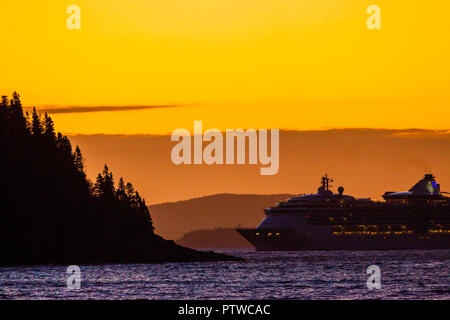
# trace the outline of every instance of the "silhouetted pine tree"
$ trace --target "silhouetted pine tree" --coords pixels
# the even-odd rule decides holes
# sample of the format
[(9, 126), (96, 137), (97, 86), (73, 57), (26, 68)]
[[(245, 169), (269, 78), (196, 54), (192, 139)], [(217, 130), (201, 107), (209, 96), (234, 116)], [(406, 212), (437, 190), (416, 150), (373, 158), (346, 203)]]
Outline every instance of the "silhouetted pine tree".
[(5, 138), (7, 133), (8, 126), (8, 113), (9, 101), (7, 97), (3, 95), (0, 104), (0, 137), (1, 137)]
[(36, 113), (36, 108), (33, 108), (32, 118), (31, 133), (35, 136), (41, 136), (43, 132), (43, 130), (41, 122), (40, 115)]
[(126, 193), (124, 181), (122, 177), (119, 180), (118, 186), (116, 190), (116, 195), (119, 200), (124, 202), (128, 202), (128, 198)]
[(76, 146), (75, 152), (73, 154), (74, 160), (74, 164), (76, 168), (79, 173), (84, 175), (84, 162), (82, 154), (80, 149), (79, 146)]
[(45, 112), (43, 124), (44, 128), (43, 133), (49, 142), (55, 142), (55, 134), (54, 125), (53, 121), (50, 116), (47, 115)]
[(134, 189), (133, 185), (129, 182), (126, 185), (125, 190), (126, 188), (126, 193), (129, 199), (131, 199), (134, 195), (135, 192)]
[(115, 196), (115, 192), (114, 181), (112, 172), (109, 172), (109, 169), (105, 163), (102, 173), (102, 174), (104, 181), (103, 186), (102, 195), (107, 198), (114, 198)]
[(103, 177), (101, 174), (102, 173), (98, 173), (95, 184), (94, 185), (93, 190), (93, 194), (97, 197), (101, 197), (103, 193), (104, 178)]
[(10, 119), (9, 120), (11, 123), (11, 132), (12, 134), (23, 135), (27, 133), (28, 133), (26, 129), (26, 121), (23, 112), (22, 103), (21, 105), (20, 96), (15, 92), (14, 91), (12, 99), (10, 100), (9, 105), (8, 111)]

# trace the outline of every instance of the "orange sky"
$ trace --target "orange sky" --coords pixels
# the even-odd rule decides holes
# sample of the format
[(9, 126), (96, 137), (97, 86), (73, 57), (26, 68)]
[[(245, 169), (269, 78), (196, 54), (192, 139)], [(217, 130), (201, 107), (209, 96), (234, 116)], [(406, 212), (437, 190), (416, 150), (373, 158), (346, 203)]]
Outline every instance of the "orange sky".
[[(305, 129), (340, 127), (411, 128), (445, 129), (450, 127), (450, 47), (448, 39), (450, 5), (448, 1), (326, 0), (307, 1), (289, 0), (152, 0), (123, 1), (119, 0), (20, 0), (0, 2), (0, 29), (4, 30), (0, 44), (0, 55), (3, 61), (0, 79), (0, 93), (10, 95), (14, 89), (21, 94), (26, 105), (89, 106), (160, 105), (183, 105), (178, 108), (136, 110), (130, 111), (53, 114), (58, 129), (67, 133), (119, 133), (123, 134), (152, 133), (164, 134), (181, 127), (192, 129), (193, 120), (203, 120), (205, 128), (216, 127), (220, 129), (239, 127)], [(368, 30), (366, 8), (374, 3), (381, 8), (382, 30)], [(77, 4), (81, 10), (81, 30), (67, 30), (67, 6)]]
[[(87, 159), (88, 174), (92, 179), (107, 161), (115, 174), (133, 182), (151, 203), (176, 200), (219, 192), (260, 193), (313, 192), (321, 175), (327, 171), (353, 194), (378, 197), (386, 188), (405, 189), (427, 171), (435, 173), (447, 191), (450, 183), (448, 133), (433, 131), (399, 140), (394, 132), (377, 131), (376, 140), (369, 131), (323, 131), (316, 133), (308, 130), (336, 128), (450, 129), (450, 19), (450, 2), (445, 0), (420, 1), (362, 0), (132, 0), (17, 0), (0, 2), (0, 56), (2, 63), (0, 74), (0, 94), (7, 95), (18, 90), (25, 105), (49, 110), (59, 131), (70, 135), (74, 144), (80, 144)], [(193, 120), (203, 120), (203, 128), (276, 128), (302, 131), (292, 135), (282, 134), (280, 138), (280, 173), (266, 178), (258, 174), (259, 166), (213, 166), (209, 167), (175, 166), (170, 160), (170, 148), (174, 145), (167, 134), (178, 128), (193, 129)], [(381, 30), (369, 30), (366, 25), (368, 6), (376, 4), (381, 8)], [(66, 25), (68, 6), (74, 4), (81, 8), (81, 30), (69, 30)]]
[(394, 131), (390, 130), (358, 129), (280, 132), (280, 165), (278, 174), (268, 176), (260, 175), (260, 164), (248, 165), (174, 165), (170, 159), (171, 149), (175, 143), (170, 143), (170, 136), (148, 135), (81, 135), (69, 136), (72, 142), (79, 145), (86, 156), (87, 173), (93, 180), (107, 162), (117, 182), (121, 175), (126, 181), (131, 181), (150, 204), (188, 199), (205, 195), (221, 193), (268, 194), (286, 193), (293, 194), (316, 192), (323, 174), (328, 173), (334, 180), (332, 191), (336, 192), (337, 186), (344, 186), (346, 193), (360, 197), (369, 197), (380, 199), (384, 191), (400, 191), (407, 190), (426, 173), (433, 173), (444, 191), (450, 192), (450, 132), (411, 130)]

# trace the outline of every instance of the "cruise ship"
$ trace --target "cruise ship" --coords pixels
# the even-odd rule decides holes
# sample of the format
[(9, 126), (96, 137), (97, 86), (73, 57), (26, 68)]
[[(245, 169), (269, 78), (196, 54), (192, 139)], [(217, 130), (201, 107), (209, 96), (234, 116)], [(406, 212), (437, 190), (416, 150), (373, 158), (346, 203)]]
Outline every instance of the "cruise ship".
[(339, 250), (390, 250), (413, 249), (450, 249), (450, 197), (446, 196), (447, 192), (441, 192), (440, 187), (432, 174), (427, 174), (406, 192), (385, 192), (383, 196), (384, 201), (376, 201), (369, 198), (356, 198), (350, 195), (345, 195), (343, 186), (337, 189), (338, 193), (333, 193), (330, 189), (332, 180), (326, 175), (322, 179), (321, 184), (316, 193), (297, 196), (278, 203), (274, 206), (264, 210), (266, 217), (256, 228), (240, 228), (236, 230), (260, 251)]

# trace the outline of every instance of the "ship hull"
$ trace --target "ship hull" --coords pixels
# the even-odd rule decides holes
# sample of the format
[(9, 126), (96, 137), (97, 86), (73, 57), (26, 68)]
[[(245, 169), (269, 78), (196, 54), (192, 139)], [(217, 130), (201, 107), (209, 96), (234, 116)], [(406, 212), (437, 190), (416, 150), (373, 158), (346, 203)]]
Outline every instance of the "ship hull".
[(406, 250), (429, 249), (450, 249), (450, 234), (419, 234), (397, 235), (329, 235), (321, 239), (313, 236), (300, 235), (290, 228), (268, 229), (254, 228), (256, 229), (237, 229), (237, 231), (255, 247), (256, 251), (318, 251), (341, 250), (359, 251), (364, 250)]

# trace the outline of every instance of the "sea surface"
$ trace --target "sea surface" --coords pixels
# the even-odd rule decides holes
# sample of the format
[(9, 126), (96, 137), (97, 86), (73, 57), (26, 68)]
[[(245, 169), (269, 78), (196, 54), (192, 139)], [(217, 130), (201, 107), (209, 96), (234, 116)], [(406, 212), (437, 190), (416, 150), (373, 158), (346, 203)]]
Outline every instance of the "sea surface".
[[(138, 264), (125, 265), (121, 264), (89, 265), (81, 265), (80, 289), (67, 289), (67, 266), (32, 266), (0, 267), (0, 299), (443, 299), (450, 300), (450, 250), (349, 252), (345, 251), (323, 252), (257, 252), (250, 250), (216, 250), (245, 258), (245, 262)], [(369, 276), (365, 271), (369, 265), (377, 265), (381, 272), (380, 278), (381, 288), (369, 290), (366, 283)]]

